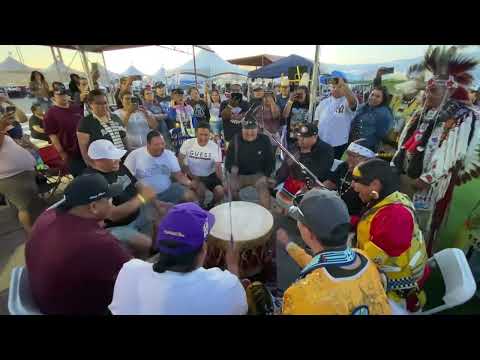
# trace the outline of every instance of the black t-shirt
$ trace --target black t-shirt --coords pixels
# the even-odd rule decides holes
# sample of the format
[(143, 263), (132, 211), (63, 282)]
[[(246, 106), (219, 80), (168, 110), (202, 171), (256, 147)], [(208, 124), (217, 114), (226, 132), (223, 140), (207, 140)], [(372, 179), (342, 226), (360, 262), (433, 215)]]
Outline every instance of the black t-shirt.
[(352, 174), (348, 170), (348, 165), (345, 161), (338, 166), (334, 172), (329, 175), (328, 179), (336, 184), (337, 190), (346, 204), (348, 208), (350, 215), (359, 215), (364, 206), (357, 193), (356, 193), (351, 185), (352, 181)]
[[(300, 162), (313, 172), (315, 176), (317, 176), (320, 181), (324, 181), (328, 176), (334, 161), (334, 151), (332, 147), (327, 143), (318, 138), (317, 141), (309, 153), (300, 153)], [(304, 179), (305, 175), (301, 171), (301, 169), (297, 166), (295, 166), (295, 178), (300, 179)]]
[[(137, 189), (135, 185), (137, 182), (136, 178), (122, 163), (118, 172), (104, 173), (98, 170), (91, 168), (87, 168), (84, 172), (85, 174), (98, 173), (104, 176), (109, 184), (122, 184), (123, 192), (119, 196), (112, 198), (114, 206), (118, 206), (129, 201), (137, 195)], [(123, 226), (129, 224), (136, 219), (140, 211), (138, 208), (137, 210), (125, 218), (121, 220), (115, 222), (108, 220), (105, 221), (106, 227)]]
[[(228, 120), (222, 118), (223, 121), (224, 135), (226, 141), (231, 141), (234, 135), (241, 132), (242, 127), (241, 125), (241, 121), (228, 119)], [(249, 103), (243, 100), (239, 103), (240, 110), (241, 108), (240, 114), (243, 114), (248, 111), (249, 107)], [(220, 116), (229, 103), (229, 100), (226, 100), (221, 103), (219, 112)]]
[(207, 121), (207, 123), (210, 119), (210, 114), (207, 103), (206, 102), (202, 100), (196, 101), (191, 100), (186, 103), (191, 106), (193, 110), (193, 114), (197, 119), (197, 121)]
[[(304, 165), (321, 181), (323, 181), (327, 179), (331, 173), (330, 170), (334, 161), (334, 150), (329, 144), (317, 138), (317, 141), (314, 145), (309, 153), (300, 153), (299, 160)], [(289, 167), (287, 161), (284, 161), (280, 169), (278, 170), (276, 178), (278, 183), (285, 181), (289, 175), (295, 179), (305, 181), (306, 176), (298, 165), (294, 164)]]
[(310, 119), (307, 119), (307, 116), (309, 108), (309, 104), (307, 103), (301, 104), (295, 101), (292, 105), (290, 113), (286, 120), (287, 130), (288, 131), (287, 136), (287, 141), (289, 145), (290, 145), (296, 142), (296, 138), (294, 134), (294, 130), (296, 126), (300, 123), (305, 122), (310, 122)]
[(91, 114), (80, 120), (78, 127), (78, 132), (90, 134), (90, 143), (97, 140), (101, 139), (105, 139), (111, 141), (116, 147), (120, 149), (125, 150), (124, 144), (122, 140), (126, 135), (125, 129), (122, 122), (118, 116), (114, 114), (111, 114), (111, 120), (108, 122), (99, 122), (96, 118)]
[(44, 133), (37, 132), (33, 127), (38, 126), (43, 129), (43, 120), (38, 117), (34, 115), (32, 115), (29, 120), (29, 125), (30, 133), (32, 138), (38, 139), (46, 141), (50, 141), (48, 135)]
[(225, 166), (228, 171), (231, 171), (231, 167), (235, 164), (239, 167), (239, 175), (251, 175), (261, 173), (267, 176), (271, 174), (274, 169), (275, 161), (274, 155), (270, 140), (266, 135), (258, 134), (257, 140), (250, 142), (245, 142), (239, 133), (233, 138), (232, 142), (229, 146), (226, 158)]

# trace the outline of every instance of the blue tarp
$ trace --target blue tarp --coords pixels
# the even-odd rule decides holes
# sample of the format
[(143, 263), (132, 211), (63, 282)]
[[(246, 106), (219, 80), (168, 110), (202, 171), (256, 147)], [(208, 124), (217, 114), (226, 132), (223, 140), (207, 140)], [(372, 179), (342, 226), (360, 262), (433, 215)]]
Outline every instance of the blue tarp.
[(281, 59), (259, 69), (249, 72), (248, 75), (249, 78), (279, 78), (282, 74), (287, 77), (289, 68), (299, 66), (307, 66), (309, 72), (311, 72), (314, 63), (310, 60), (294, 54), (287, 57)]

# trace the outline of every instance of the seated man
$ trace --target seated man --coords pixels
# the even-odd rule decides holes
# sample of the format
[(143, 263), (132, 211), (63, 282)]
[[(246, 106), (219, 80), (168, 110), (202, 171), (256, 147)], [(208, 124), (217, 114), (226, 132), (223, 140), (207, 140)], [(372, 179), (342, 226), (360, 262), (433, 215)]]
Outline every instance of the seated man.
[(29, 124), (30, 132), (32, 138), (41, 140), (46, 141), (50, 143), (51, 142), (49, 136), (45, 132), (43, 124), (43, 119), (45, 114), (43, 109), (40, 104), (34, 103), (31, 107), (32, 115), (29, 120)]
[(200, 122), (197, 127), (196, 132), (197, 137), (186, 141), (181, 145), (179, 156), (179, 161), (185, 173), (196, 183), (197, 194), (201, 205), (203, 205), (205, 197), (205, 188), (213, 192), (213, 200), (206, 208), (210, 208), (222, 202), (224, 198), (224, 190), (222, 184), (223, 175), (222, 172), (222, 156), (220, 148), (216, 143), (210, 140), (210, 126), (208, 122)]
[(253, 116), (248, 115), (242, 124), (242, 132), (234, 136), (228, 148), (225, 164), (227, 172), (227, 187), (229, 181), (230, 183), (233, 200), (240, 200), (239, 190), (248, 186), (255, 186), (262, 206), (269, 210), (270, 208), (270, 194), (267, 179), (274, 169), (275, 161), (272, 147), (268, 136), (258, 133), (257, 124)]
[[(113, 208), (110, 215), (105, 222), (107, 228), (112, 234), (117, 239), (128, 246), (137, 257), (145, 258), (149, 256), (152, 243), (153, 222), (157, 216), (160, 216), (162, 211), (159, 204), (153, 203), (154, 207), (148, 206), (143, 206), (155, 198), (155, 191), (149, 187), (140, 184), (137, 180), (123, 164), (120, 164), (120, 159), (125, 155), (126, 151), (116, 148), (112, 142), (104, 139), (100, 139), (91, 143), (88, 150), (88, 155), (91, 160), (91, 166), (85, 170), (85, 174), (98, 173), (105, 177), (109, 184), (122, 184), (123, 193), (113, 197)], [(154, 209), (158, 210), (159, 214), (155, 214)]]
[(118, 243), (110, 233), (98, 224), (109, 217), (112, 210), (112, 197), (117, 196), (122, 190), (121, 186), (109, 186), (108, 182), (99, 174), (77, 176), (66, 188), (64, 200), (55, 208), (47, 210), (38, 218), (29, 241), (26, 245), (25, 252), (26, 263), (32, 295), (41, 312), (45, 314), (72, 315), (99, 315), (108, 313), (108, 305), (111, 301), (116, 277), (123, 264), (132, 258)]
[[(196, 191), (195, 184), (182, 173), (177, 159), (172, 151), (165, 149), (165, 142), (162, 134), (156, 130), (151, 130), (147, 136), (147, 145), (131, 152), (127, 157), (124, 164), (133, 175), (142, 183), (152, 187), (155, 191), (159, 200), (175, 204), (181, 202), (186, 202), (190, 201), (194, 202), (199, 201), (194, 191)], [(177, 182), (172, 183), (171, 178), (172, 174)]]
[(40, 213), (43, 207), (43, 201), (38, 197), (39, 192), (36, 180), (36, 175), (35, 170), (36, 162), (31, 153), (15, 142), (7, 133), (7, 129), (12, 126), (14, 119), (14, 114), (11, 112), (0, 116), (0, 192), (18, 211), (18, 219), (28, 236), (29, 235), (36, 216)]
[(297, 225), (303, 240), (316, 256), (312, 257), (296, 244), (289, 241), (286, 231), (282, 229), (277, 230), (277, 240), (282, 243), (288, 253), (302, 269), (297, 281), (286, 290), (283, 297), (282, 314), (289, 315), (391, 315), (391, 309), (382, 282), (381, 277), (374, 263), (361, 251), (347, 246), (347, 239), (350, 226), (348, 211), (346, 206), (337, 194), (327, 190), (313, 189), (306, 193), (299, 206), (294, 208), (291, 213), (297, 220)]
[(375, 153), (367, 147), (367, 142), (363, 139), (359, 139), (349, 145), (346, 151), (347, 158), (345, 162), (343, 162), (329, 175), (327, 180), (323, 184), (331, 190), (337, 190), (337, 191), (342, 199), (346, 204), (350, 215), (354, 224), (358, 221), (361, 212), (364, 207), (363, 203), (356, 192), (354, 190), (352, 184), (352, 172), (355, 167), (361, 163), (371, 158), (375, 157)]
[(193, 203), (178, 204), (170, 210), (159, 226), (155, 246), (159, 253), (154, 264), (139, 260), (133, 260), (126, 263), (120, 271), (115, 284), (113, 299), (109, 308), (114, 315), (243, 315), (247, 313), (248, 306), (245, 291), (238, 277), (239, 258), (235, 251), (229, 250), (226, 257), (228, 271), (217, 268), (204, 269), (203, 265), (207, 252), (207, 237), (215, 222), (214, 216)]
[[(313, 124), (302, 124), (298, 127), (297, 140), (296, 144), (297, 150), (294, 154), (298, 160), (308, 168), (320, 181), (324, 181), (328, 176), (334, 160), (334, 151), (332, 147), (318, 137), (318, 128)], [(305, 186), (308, 175), (302, 172), (302, 169), (287, 156), (276, 175), (276, 180), (277, 184), (284, 183), (283, 188), (291, 194), (294, 195)], [(281, 193), (278, 193), (277, 200), (282, 202)], [(311, 182), (311, 186), (315, 186), (313, 179), (307, 179)]]

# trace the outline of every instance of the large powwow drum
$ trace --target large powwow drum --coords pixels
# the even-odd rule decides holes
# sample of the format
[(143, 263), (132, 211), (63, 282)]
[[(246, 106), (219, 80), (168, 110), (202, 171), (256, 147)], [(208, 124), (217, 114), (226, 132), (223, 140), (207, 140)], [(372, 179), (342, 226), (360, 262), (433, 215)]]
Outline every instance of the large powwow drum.
[(233, 238), (235, 245), (239, 250), (240, 256), (240, 260), (239, 269), (241, 277), (249, 277), (257, 274), (261, 272), (265, 264), (271, 261), (272, 257), (269, 247), (269, 242), (273, 228), (273, 218), (272, 214), (260, 205), (253, 203), (241, 201), (233, 201), (231, 204), (231, 222), (230, 215), (229, 203), (220, 204), (209, 211), (215, 215), (216, 221), (210, 233), (208, 241), (208, 252), (205, 267), (225, 267), (225, 254), (230, 244), (231, 233), (233, 233)]

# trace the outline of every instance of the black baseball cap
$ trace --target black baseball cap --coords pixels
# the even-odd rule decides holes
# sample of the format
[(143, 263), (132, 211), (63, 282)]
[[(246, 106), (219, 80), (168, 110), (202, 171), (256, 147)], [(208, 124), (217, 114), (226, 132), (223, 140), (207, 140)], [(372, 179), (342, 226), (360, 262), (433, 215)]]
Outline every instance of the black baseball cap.
[(103, 198), (110, 198), (115, 197), (121, 194), (123, 190), (121, 184), (110, 185), (105, 178), (105, 177), (98, 173), (94, 174), (87, 174), (76, 177), (66, 188), (64, 194), (64, 198), (58, 207), (61, 210), (66, 211), (75, 207), (85, 205)]
[(63, 95), (67, 94), (66, 87), (61, 83), (55, 83), (53, 86), (53, 94), (56, 95)]
[(159, 88), (164, 88), (165, 86), (166, 85), (162, 82), (156, 82), (154, 85), (154, 89)]
[(338, 195), (335, 191), (314, 188), (306, 193), (298, 206), (292, 206), (289, 210), (289, 215), (309, 228), (325, 246), (341, 246), (346, 244), (350, 228), (350, 218), (346, 204)]
[(304, 123), (299, 125), (297, 129), (297, 136), (306, 137), (316, 136), (318, 133), (318, 129), (316, 125), (311, 123)]
[(257, 128), (257, 123), (256, 119), (252, 116), (247, 116), (243, 119), (242, 124), (242, 128), (245, 129), (253, 129)]

